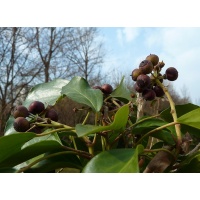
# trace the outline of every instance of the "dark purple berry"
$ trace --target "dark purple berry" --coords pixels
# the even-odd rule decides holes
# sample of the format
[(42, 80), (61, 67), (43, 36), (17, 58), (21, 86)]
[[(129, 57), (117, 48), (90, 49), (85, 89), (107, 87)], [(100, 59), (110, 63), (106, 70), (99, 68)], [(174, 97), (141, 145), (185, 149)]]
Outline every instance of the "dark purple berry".
[(45, 115), (45, 118), (50, 118), (52, 120), (57, 122), (58, 120), (58, 116), (57, 112), (53, 109), (49, 109), (49, 111), (48, 109)]
[(23, 132), (27, 131), (30, 127), (30, 124), (28, 120), (23, 117), (19, 117), (15, 119), (13, 125), (15, 130), (19, 132)]
[(136, 82), (134, 85), (134, 87), (135, 91), (139, 93), (142, 93), (144, 89), (139, 87)]
[(157, 97), (161, 97), (165, 94), (164, 93), (163, 89), (159, 86), (155, 86), (153, 89)]
[(175, 81), (178, 77), (178, 70), (177, 72), (176, 68), (172, 67), (170, 67), (166, 70), (165, 74), (167, 79), (171, 81)]
[(151, 80), (149, 76), (144, 74), (142, 74), (138, 76), (137, 81), (138, 82), (136, 82), (139, 87), (141, 88), (145, 88), (149, 86), (151, 82)]
[(151, 89), (146, 89), (142, 92), (142, 96), (145, 100), (150, 101), (154, 100), (156, 96), (155, 92)]
[(109, 84), (105, 84), (100, 88), (102, 88), (102, 92), (105, 94), (111, 94), (113, 91), (113, 89), (111, 85)]
[(21, 105), (17, 106), (14, 110), (13, 114), (14, 118), (21, 117), (28, 117), (29, 113), (27, 108), (24, 106)]
[(34, 114), (38, 114), (42, 112), (45, 108), (44, 104), (42, 102), (38, 101), (35, 101), (30, 104), (28, 109), (30, 113)]

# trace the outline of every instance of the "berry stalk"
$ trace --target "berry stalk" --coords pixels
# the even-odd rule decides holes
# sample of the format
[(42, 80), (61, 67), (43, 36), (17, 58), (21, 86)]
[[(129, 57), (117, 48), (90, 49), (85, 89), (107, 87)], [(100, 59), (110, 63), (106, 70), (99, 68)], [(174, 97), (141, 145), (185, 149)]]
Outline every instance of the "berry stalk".
[(175, 126), (176, 133), (177, 137), (176, 150), (176, 155), (180, 154), (179, 153), (182, 141), (182, 137), (180, 128), (180, 124), (177, 123), (177, 115), (176, 111), (175, 104), (170, 94), (169, 93), (167, 88), (157, 79), (156, 78), (156, 83), (162, 88), (165, 94), (169, 101), (171, 109), (171, 113), (173, 118), (174, 123), (176, 123)]

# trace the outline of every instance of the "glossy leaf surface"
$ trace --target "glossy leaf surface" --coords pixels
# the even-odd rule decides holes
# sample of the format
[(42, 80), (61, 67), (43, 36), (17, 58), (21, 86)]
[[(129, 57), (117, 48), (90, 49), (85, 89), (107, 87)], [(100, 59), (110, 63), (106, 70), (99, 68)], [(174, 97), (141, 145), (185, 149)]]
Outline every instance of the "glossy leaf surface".
[[(134, 127), (132, 131), (133, 133), (138, 135), (139, 134), (143, 135), (161, 126), (168, 124), (168, 123), (164, 121), (159, 119), (154, 118), (152, 119), (148, 119), (140, 123)], [(173, 137), (175, 137), (175, 130), (174, 125), (158, 131), (156, 131), (149, 136), (151, 136), (159, 139), (164, 141), (169, 144), (174, 145), (174, 141)], [(145, 119), (144, 117), (143, 119)]]
[[(72, 154), (63, 154), (55, 156), (43, 160), (36, 165), (24, 172), (29, 173), (42, 173), (49, 172), (56, 169), (69, 167), (70, 168), (82, 169), (82, 165), (81, 165), (80, 161), (76, 155)], [(47, 156), (51, 155), (56, 152), (55, 151), (50, 153), (45, 154), (45, 156)]]
[(138, 173), (139, 171), (138, 160), (138, 156), (142, 151), (143, 153), (143, 147), (142, 145), (138, 145), (136, 149), (114, 149), (107, 151), (105, 151), (97, 155), (89, 161), (83, 170), (84, 173)]
[(131, 94), (130, 92), (124, 83), (124, 77), (123, 77), (119, 85), (111, 94), (111, 96), (116, 98), (125, 99), (128, 101), (132, 100), (131, 99)]
[[(194, 104), (189, 103), (187, 104), (181, 105), (177, 105), (175, 106), (177, 115), (177, 117), (179, 117), (189, 112), (198, 108), (200, 107)], [(173, 120), (171, 113), (171, 109), (169, 108), (165, 109), (165, 110), (161, 112), (161, 118), (162, 118), (166, 121), (168, 122), (172, 122)]]
[(187, 158), (180, 164), (180, 168), (178, 170), (179, 173), (200, 173), (200, 150), (198, 151), (192, 155), (187, 156)]
[(62, 79), (56, 79), (47, 83), (43, 83), (39, 84), (32, 88), (23, 104), (23, 105), (28, 106), (29, 106), (31, 102), (36, 100), (39, 101), (43, 102), (45, 104), (54, 105), (58, 99), (61, 95), (61, 91), (63, 86), (67, 85), (69, 82), (68, 80)]
[(93, 89), (91, 88), (86, 80), (80, 77), (74, 77), (67, 85), (62, 88), (62, 93), (71, 99), (79, 103), (81, 103), (86, 105), (90, 107), (95, 111), (97, 112), (100, 111), (101, 108), (103, 103), (103, 95), (101, 91), (97, 89)]
[(1, 163), (0, 162), (0, 167), (13, 167), (22, 163), (26, 161), (28, 161), (28, 163), (32, 163), (30, 162), (34, 161), (34, 159), (31, 161), (30, 159), (47, 152), (51, 150), (61, 149), (61, 145), (60, 145), (55, 141), (43, 141), (36, 143), (25, 148), (20, 151), (17, 152), (6, 159)]
[(60, 149), (61, 149), (62, 144), (61, 143), (60, 144), (58, 139), (56, 139), (54, 135), (43, 136), (38, 138), (35, 133), (31, 133), (27, 132), (28, 133), (18, 133), (5, 136), (0, 138), (0, 167), (13, 167), (19, 164), (35, 157), (39, 155), (47, 152), (51, 150)]
[(199, 108), (197, 109), (196, 109), (187, 113), (184, 115), (183, 115), (176, 120), (182, 124), (184, 124), (195, 128), (200, 129), (200, 108)]
[(11, 135), (0, 137), (0, 163), (1, 163), (6, 159), (15, 154), (18, 152), (20, 152), (21, 148), (24, 144), (25, 143), (35, 137), (35, 134), (33, 133), (16, 133)]

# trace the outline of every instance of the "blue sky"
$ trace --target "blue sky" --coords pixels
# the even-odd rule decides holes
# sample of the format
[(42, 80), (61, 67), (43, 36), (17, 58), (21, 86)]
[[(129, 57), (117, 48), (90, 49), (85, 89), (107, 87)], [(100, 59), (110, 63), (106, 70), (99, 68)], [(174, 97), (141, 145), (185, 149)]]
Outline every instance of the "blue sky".
[(103, 38), (104, 43), (104, 47), (106, 51), (107, 55), (105, 59), (104, 68), (104, 72), (109, 72), (113, 70), (116, 70), (125, 75), (130, 75), (133, 69), (138, 67), (139, 63), (146, 58), (147, 55), (152, 54), (157, 54), (161, 60), (165, 61), (165, 66), (162, 71), (163, 72), (169, 67), (174, 67), (179, 71), (179, 76), (177, 80), (173, 82), (173, 86), (180, 96), (182, 96), (184, 90), (190, 96), (193, 103), (199, 104), (200, 98), (199, 87), (200, 83), (198, 83), (200, 75), (200, 28), (194, 28), (190, 27), (182, 28), (171, 27), (173, 28), (157, 27), (153, 28), (153, 27), (146, 28), (138, 27), (107, 27), (105, 28), (100, 28), (100, 32)]

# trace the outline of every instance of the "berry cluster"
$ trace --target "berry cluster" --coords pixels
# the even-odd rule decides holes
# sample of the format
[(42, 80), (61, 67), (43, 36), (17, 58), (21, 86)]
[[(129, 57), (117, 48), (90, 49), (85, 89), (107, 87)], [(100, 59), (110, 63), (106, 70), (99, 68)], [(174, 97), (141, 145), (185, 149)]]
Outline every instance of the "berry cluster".
[(22, 105), (16, 106), (13, 112), (13, 116), (15, 119), (13, 125), (14, 129), (19, 132), (25, 132), (29, 130), (33, 132), (38, 132), (39, 128), (38, 130), (39, 127), (35, 126), (35, 122), (48, 123), (52, 120), (54, 121), (58, 121), (58, 115), (56, 111), (52, 108), (50, 106), (45, 109), (45, 107), (43, 103), (39, 101), (33, 101), (29, 106), (28, 108)]
[[(157, 97), (161, 97), (165, 94), (164, 93), (163, 89), (157, 84), (157, 80), (158, 80), (162, 83), (164, 78), (170, 81), (175, 81), (178, 77), (178, 71), (173, 67), (169, 67), (165, 72), (165, 74), (161, 75), (161, 71), (165, 64), (163, 61), (159, 62), (159, 58), (156, 54), (151, 54), (146, 57), (146, 59), (142, 61), (139, 65), (139, 67), (133, 70), (131, 76), (132, 76), (132, 80), (135, 81), (134, 88), (136, 92), (141, 93), (143, 98), (148, 101), (152, 101), (153, 100)], [(147, 74), (151, 74), (150, 76)]]

